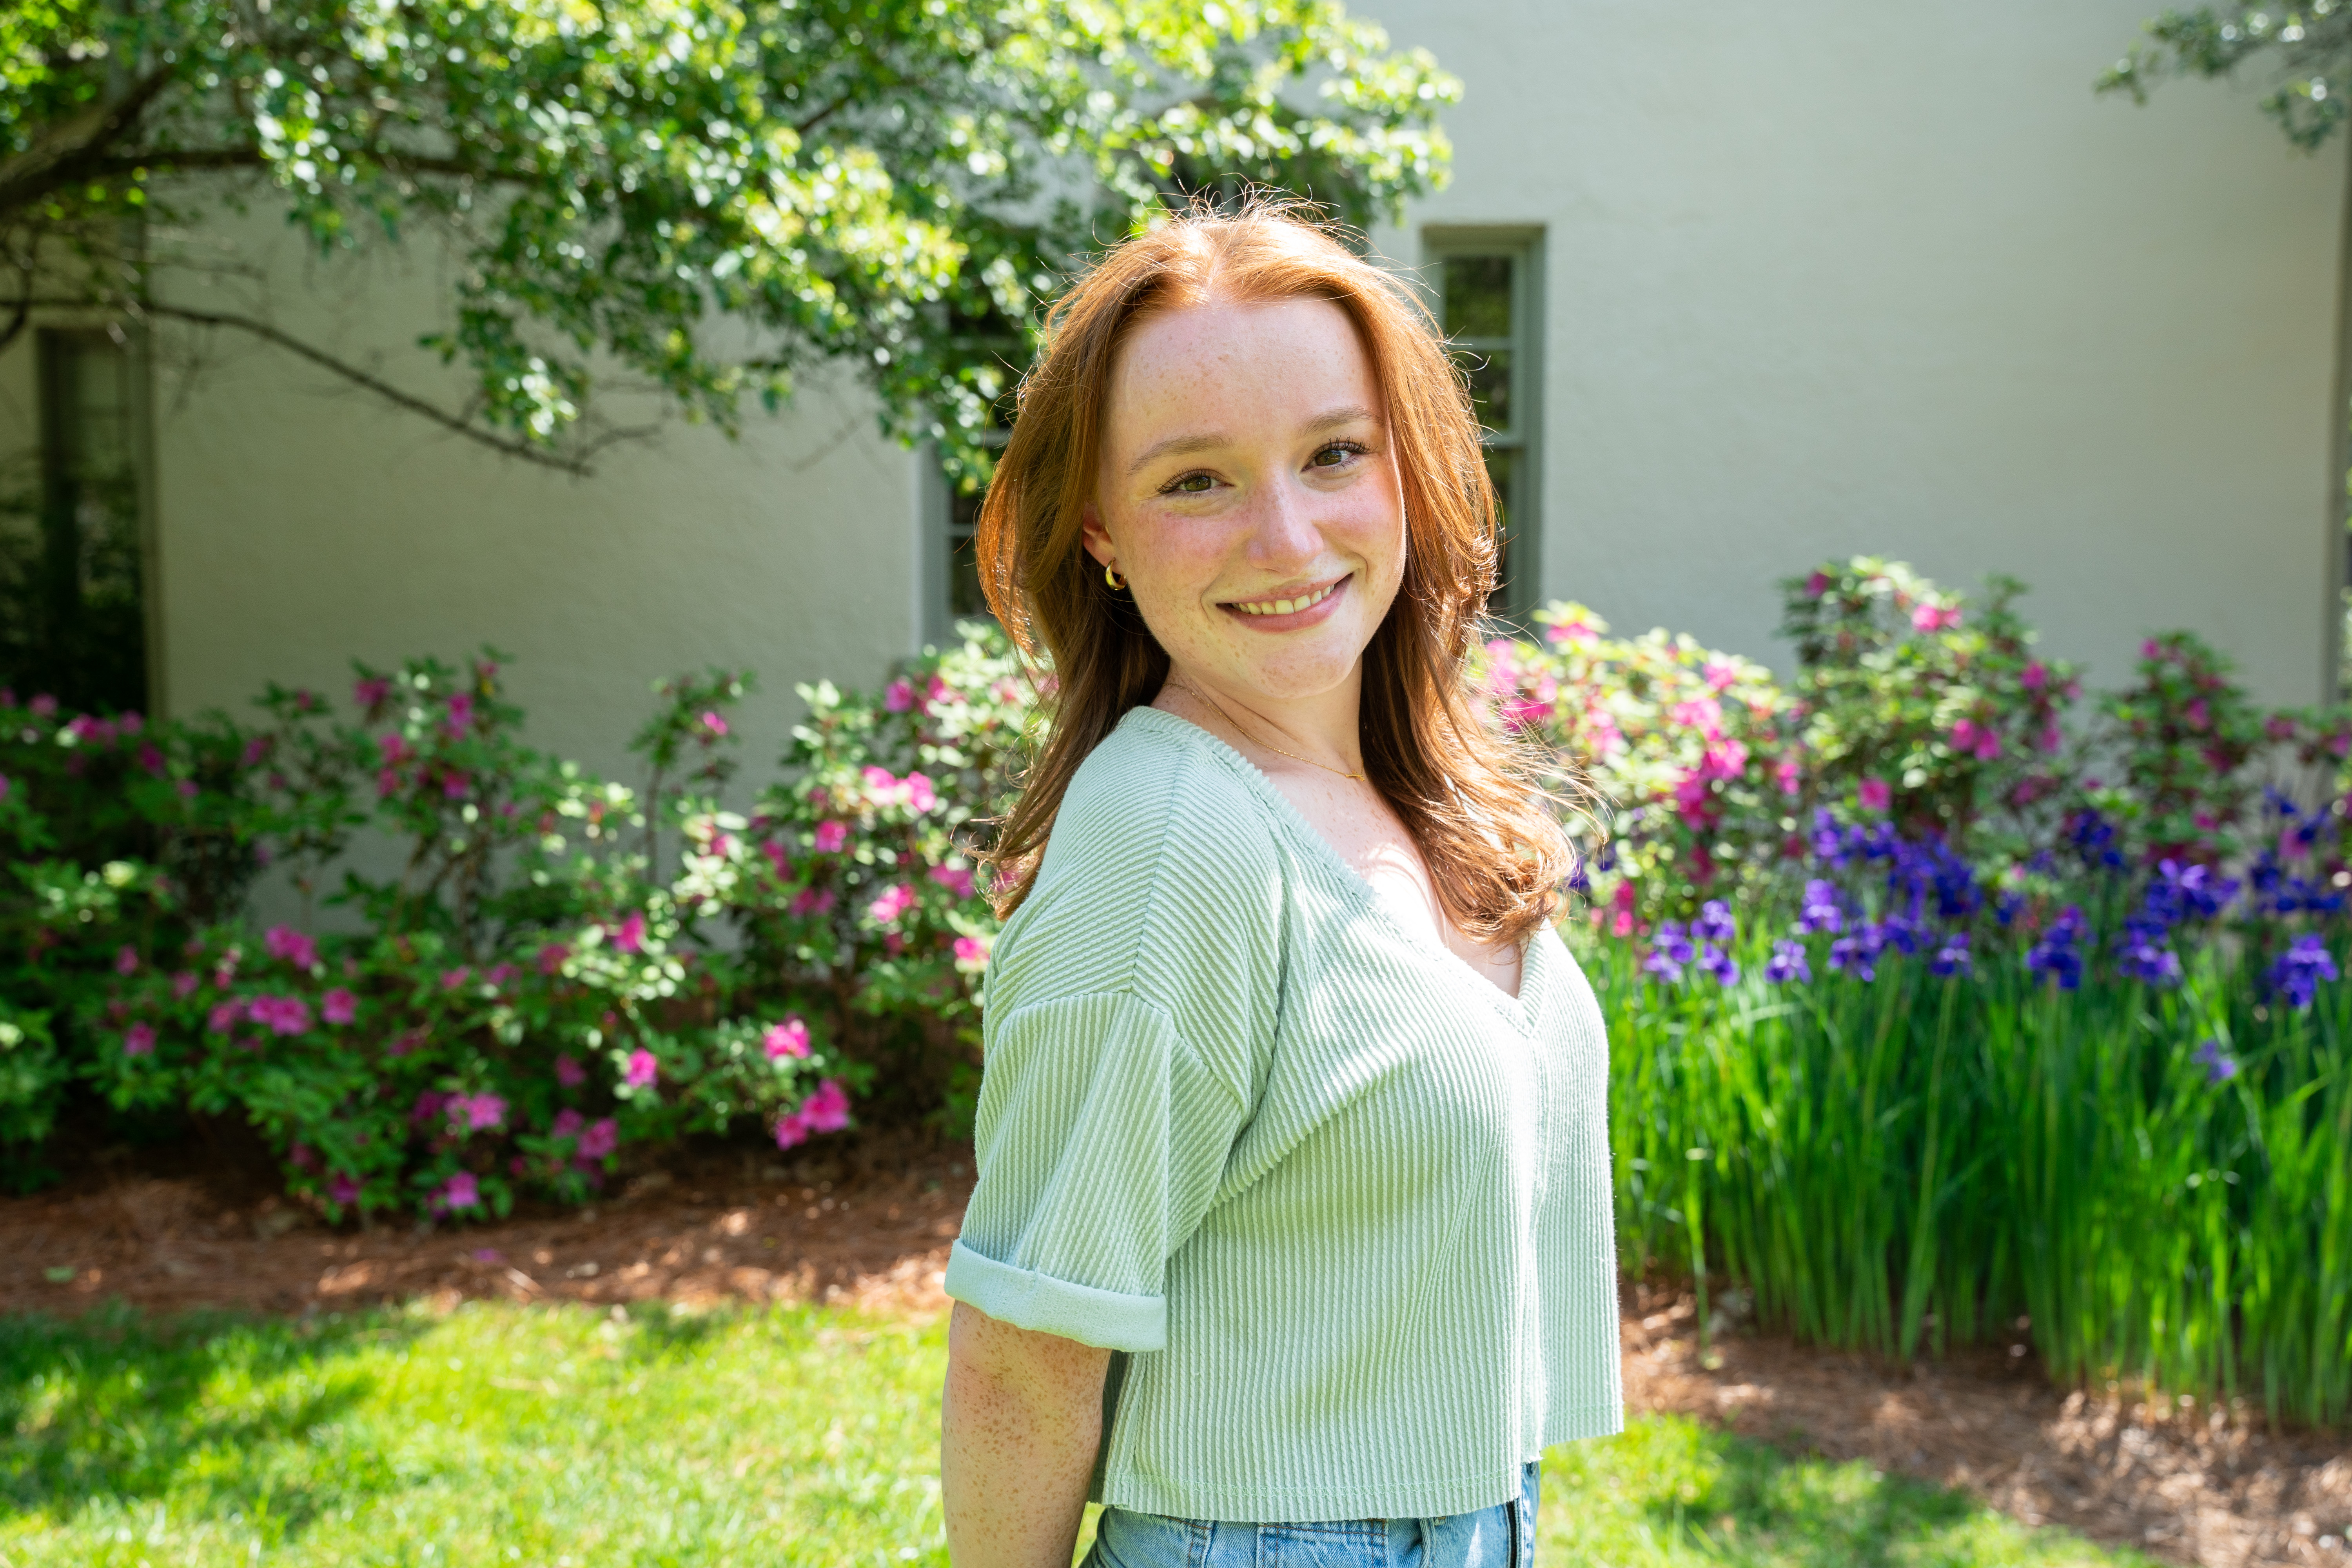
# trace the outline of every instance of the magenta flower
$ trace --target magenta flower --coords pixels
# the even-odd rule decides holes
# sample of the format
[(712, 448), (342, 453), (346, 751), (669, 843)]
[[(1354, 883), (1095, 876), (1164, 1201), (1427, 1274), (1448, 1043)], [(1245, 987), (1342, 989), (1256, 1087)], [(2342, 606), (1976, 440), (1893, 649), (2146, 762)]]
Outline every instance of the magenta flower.
[(536, 959), (538, 968), (542, 975), (552, 976), (560, 973), (563, 964), (569, 959), (572, 951), (568, 943), (553, 942), (543, 945), (539, 949)]
[(126, 976), (135, 973), (140, 966), (140, 957), (133, 947), (126, 944), (119, 948), (113, 966), (118, 973)]
[(555, 1116), (550, 1129), (551, 1135), (561, 1138), (573, 1138), (578, 1136), (584, 1124), (584, 1119), (578, 1110), (566, 1107)]
[(1958, 607), (1943, 608), (1923, 602), (1913, 609), (1911, 616), (1912, 625), (1916, 631), (1929, 634), (1956, 627), (1961, 623), (1962, 613)]
[(2048, 685), (2048, 671), (2046, 666), (2037, 660), (2029, 663), (2021, 676), (2021, 683), (2027, 690), (2039, 692)]
[(806, 1141), (811, 1130), (799, 1111), (784, 1114), (779, 1121), (775, 1130), (775, 1140), (780, 1150), (788, 1150)]
[(699, 716), (698, 723), (714, 739), (726, 737), (730, 732), (730, 728), (725, 719), (715, 710), (707, 710)]
[(445, 774), (442, 784), (444, 796), (447, 799), (461, 799), (468, 793), (470, 786), (469, 775), (462, 771), (453, 770)]
[(1818, 598), (1827, 592), (1832, 580), (1824, 571), (1816, 570), (1810, 574), (1805, 584), (1805, 591), (1809, 597)]
[(1727, 661), (1709, 659), (1703, 668), (1702, 678), (1710, 689), (1718, 694), (1737, 682), (1738, 676), (1737, 668)]
[(460, 691), (452, 695), (447, 700), (447, 717), (446, 728), (450, 736), (461, 738), (475, 725), (474, 699), (471, 693)]
[(340, 1205), (349, 1206), (356, 1202), (362, 1192), (361, 1184), (347, 1173), (337, 1172), (331, 1180), (328, 1188), (328, 1195), (331, 1201)]
[(804, 1058), (811, 1055), (811, 1036), (805, 1022), (796, 1016), (789, 1016), (782, 1021), (769, 1026), (761, 1037), (764, 1053), (772, 1061), (788, 1057)]
[(1875, 812), (1886, 810), (1891, 803), (1891, 788), (1885, 780), (1871, 775), (1861, 780), (1858, 786), (1858, 800), (1864, 810)]
[(2210, 708), (2206, 700), (2200, 697), (2192, 700), (2186, 708), (2184, 716), (2189, 727), (2196, 730), (2207, 729), (2210, 722)]
[(893, 681), (886, 689), (884, 703), (887, 711), (893, 713), (906, 712), (914, 706), (915, 699), (914, 689), (910, 681), (902, 677)]
[(125, 1032), (123, 1048), (126, 1055), (138, 1056), (152, 1054), (157, 1039), (156, 1032), (151, 1025), (143, 1021), (132, 1023)]
[(320, 1014), (326, 1023), (336, 1026), (347, 1025), (353, 1021), (356, 1012), (356, 996), (349, 988), (336, 987), (326, 992), (320, 999)]
[(990, 943), (987, 939), (969, 936), (959, 936), (953, 942), (954, 962), (960, 972), (979, 973), (985, 969), (990, 954)]
[(243, 767), (251, 768), (257, 766), (268, 757), (270, 750), (270, 742), (268, 737), (255, 737), (247, 742), (241, 754), (240, 761)]
[(1801, 765), (1795, 758), (1785, 758), (1776, 765), (1774, 772), (1778, 787), (1784, 795), (1795, 796), (1801, 790)]
[(142, 742), (137, 754), (137, 761), (142, 769), (153, 776), (160, 777), (164, 775), (168, 770), (167, 762), (163, 752), (151, 742)]
[(788, 880), (792, 875), (792, 867), (782, 844), (773, 837), (762, 841), (759, 847), (761, 853), (769, 861), (778, 880)]
[(200, 978), (194, 971), (183, 971), (175, 973), (172, 978), (171, 990), (175, 1000), (184, 1000), (199, 987)]
[(932, 782), (921, 772), (912, 772), (901, 781), (899, 793), (905, 803), (919, 815), (926, 815), (935, 809), (939, 803)]
[(460, 1171), (450, 1177), (446, 1184), (436, 1195), (434, 1206), (453, 1210), (480, 1207), (480, 1200), (477, 1178), (472, 1173)]
[(353, 686), (353, 699), (355, 705), (363, 710), (372, 710), (388, 700), (391, 689), (390, 679), (378, 677), (358, 680)]
[(280, 923), (265, 933), (265, 948), (271, 957), (288, 962), (299, 969), (309, 969), (318, 963), (316, 940)]
[(207, 1027), (211, 1033), (226, 1035), (232, 1032), (237, 1023), (243, 1020), (247, 1013), (246, 1004), (241, 999), (230, 998), (214, 1005), (208, 1014)]
[(566, 1088), (576, 1088), (586, 1080), (586, 1072), (576, 1060), (568, 1055), (560, 1055), (554, 1061), (554, 1072), (560, 1085)]
[(494, 989), (506, 984), (512, 979), (517, 972), (512, 964), (501, 962), (491, 968), (485, 975), (486, 983)]
[(613, 1153), (617, 1145), (617, 1123), (614, 1118), (606, 1117), (591, 1123), (581, 1135), (576, 1152), (581, 1158), (592, 1160), (604, 1158)]
[(835, 1131), (846, 1128), (849, 1122), (849, 1101), (842, 1086), (835, 1079), (824, 1079), (804, 1101), (799, 1111), (812, 1132)]
[(617, 926), (607, 928), (617, 949), (624, 953), (639, 954), (643, 952), (647, 922), (641, 911), (632, 910)]
[(1968, 718), (1963, 718), (1956, 722), (1951, 732), (1951, 744), (1959, 752), (1972, 754), (1979, 760), (1996, 760), (2001, 755), (2002, 746), (1999, 735), (1992, 728)]
[(895, 884), (875, 899), (868, 907), (867, 916), (877, 924), (891, 925), (916, 904), (917, 897), (911, 887), (904, 883)]
[(54, 717), (59, 706), (55, 697), (47, 694), (37, 694), (32, 698), (27, 705), (29, 710), (35, 717), (45, 718)]
[(394, 767), (387, 766), (379, 771), (376, 783), (380, 799), (388, 797), (398, 791), (402, 783), (398, 770)]
[(1722, 715), (1720, 704), (1713, 696), (1676, 702), (1669, 710), (1669, 721), (1677, 725), (1699, 730), (1703, 737), (1711, 741), (1720, 738)]
[(847, 837), (847, 826), (843, 822), (828, 819), (818, 823), (814, 835), (814, 847), (818, 853), (831, 854), (839, 852), (845, 847)]
[(861, 770), (861, 776), (867, 789), (878, 798), (887, 799), (896, 792), (899, 782), (897, 776), (883, 767), (869, 764)]
[(5, 774), (0, 774), (0, 802), (5, 802), (12, 787), (10, 779)]
[(387, 766), (395, 766), (407, 761), (415, 754), (408, 742), (398, 732), (388, 732), (379, 737), (378, 743), (381, 763)]
[(791, 907), (791, 913), (795, 916), (823, 915), (832, 908), (835, 900), (835, 895), (831, 889), (806, 888), (803, 889), (795, 898)]
[(495, 1095), (484, 1094), (471, 1097), (461, 1095), (453, 1097), (447, 1104), (452, 1131), (458, 1132), (496, 1129), (503, 1124), (507, 1105), (503, 1099)]
[(248, 1015), (255, 1023), (264, 1026), (278, 1036), (295, 1036), (308, 1031), (312, 1026), (312, 1014), (309, 1003), (297, 996), (263, 995), (253, 998), (247, 1006)]
[(926, 695), (926, 706), (935, 706), (944, 701), (961, 702), (966, 700), (962, 694), (951, 687), (940, 676), (933, 675), (927, 683)]
[(928, 871), (929, 879), (954, 892), (958, 897), (968, 899), (975, 895), (975, 885), (971, 871), (966, 868), (940, 866), (934, 866)]
[(658, 1075), (658, 1060), (651, 1051), (638, 1047), (628, 1058), (625, 1072), (625, 1080), (631, 1089), (646, 1088), (655, 1083)]
[(462, 965), (444, 972), (439, 978), (439, 984), (444, 992), (456, 991), (466, 984), (471, 974), (470, 967)]

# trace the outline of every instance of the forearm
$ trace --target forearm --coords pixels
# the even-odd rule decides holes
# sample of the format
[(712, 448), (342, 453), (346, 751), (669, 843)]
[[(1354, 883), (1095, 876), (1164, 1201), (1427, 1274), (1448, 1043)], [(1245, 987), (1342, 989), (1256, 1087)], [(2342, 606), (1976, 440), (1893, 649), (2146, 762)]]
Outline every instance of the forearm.
[(950, 1557), (954, 1568), (1068, 1568), (1087, 1498), (1087, 1484), (1100, 1434), (1101, 1386), (1108, 1352), (1051, 1336), (1012, 1328), (959, 1302), (950, 1326), (950, 1356), (944, 1394), (941, 1474)]

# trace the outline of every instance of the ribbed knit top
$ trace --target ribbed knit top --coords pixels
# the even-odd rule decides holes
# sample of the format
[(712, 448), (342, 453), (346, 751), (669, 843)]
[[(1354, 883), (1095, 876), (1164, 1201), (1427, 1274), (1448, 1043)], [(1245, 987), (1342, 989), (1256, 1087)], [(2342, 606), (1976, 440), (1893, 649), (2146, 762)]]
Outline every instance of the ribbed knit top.
[(1033, 893), (997, 936), (988, 973), (975, 1187), (947, 1274), (947, 1291), (1001, 1321), (1129, 1353), (1108, 1428), (1095, 1500), (1159, 1515), (1264, 1522), (1454, 1515), (1517, 1496), (1522, 1464), (1550, 1444), (1622, 1427), (1603, 1026), (1590, 985), (1552, 931), (1528, 940), (1517, 999), (1399, 920), (1252, 763), (1181, 718), (1139, 706), (1086, 761), (1066, 790)]

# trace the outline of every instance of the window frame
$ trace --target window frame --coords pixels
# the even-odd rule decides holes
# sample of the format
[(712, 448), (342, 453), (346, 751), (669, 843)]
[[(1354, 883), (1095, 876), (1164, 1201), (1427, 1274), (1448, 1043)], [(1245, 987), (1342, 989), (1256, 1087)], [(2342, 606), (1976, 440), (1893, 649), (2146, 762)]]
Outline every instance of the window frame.
[(1508, 536), (1507, 572), (1487, 608), (1488, 618), (1521, 626), (1541, 602), (1546, 550), (1543, 519), (1545, 230), (1538, 225), (1427, 225), (1420, 231), (1422, 291), (1441, 329), (1444, 321), (1444, 263), (1456, 258), (1507, 257), (1512, 260), (1510, 362), (1510, 428), (1483, 433), (1482, 444), (1487, 450), (1512, 452), (1514, 459), (1508, 494), (1502, 497)]

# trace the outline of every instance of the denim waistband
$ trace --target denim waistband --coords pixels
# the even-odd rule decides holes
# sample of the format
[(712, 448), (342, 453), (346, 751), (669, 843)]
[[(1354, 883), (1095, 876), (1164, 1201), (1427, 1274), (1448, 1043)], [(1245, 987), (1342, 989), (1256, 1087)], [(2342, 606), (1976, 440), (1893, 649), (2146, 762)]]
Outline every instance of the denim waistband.
[(1524, 1469), (1519, 1498), (1475, 1512), (1434, 1519), (1398, 1519), (1289, 1523), (1249, 1523), (1177, 1519), (1107, 1507), (1099, 1517), (1095, 1542), (1080, 1568), (1532, 1568), (1540, 1466), (1531, 1461)]

